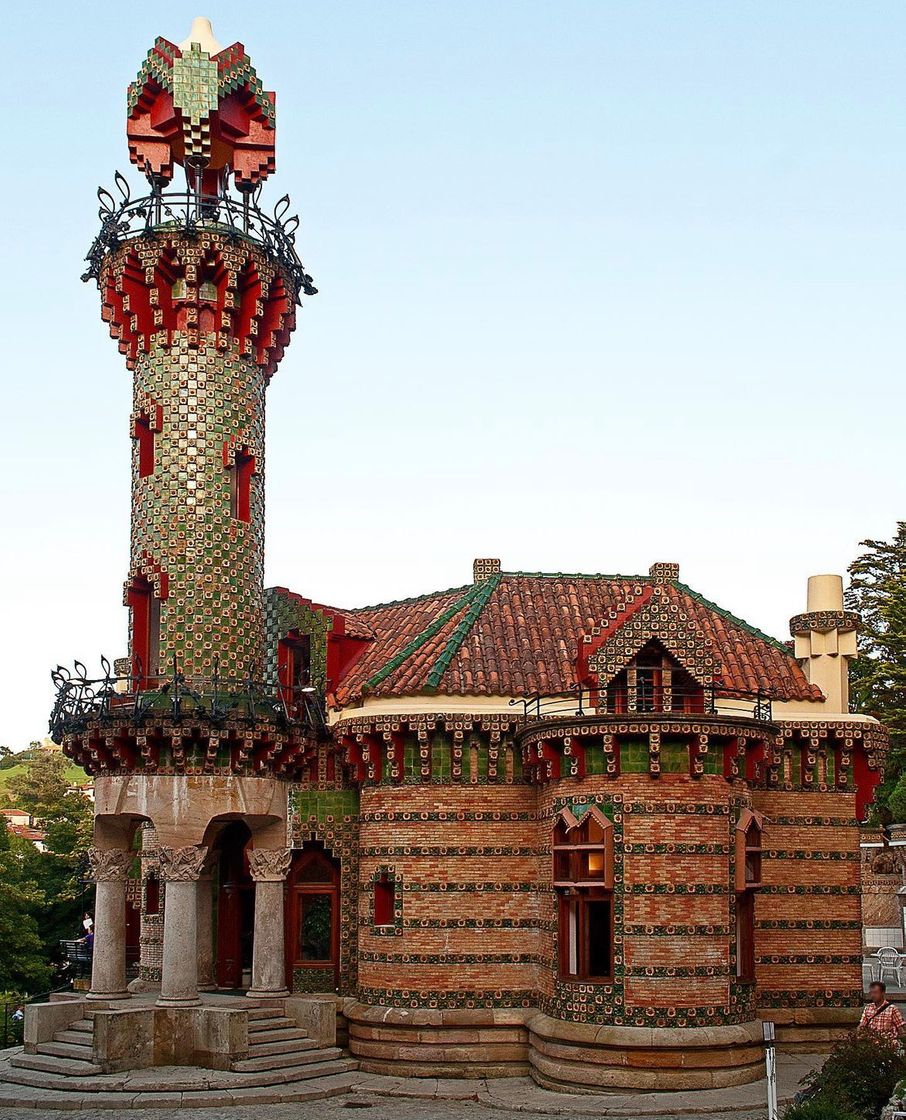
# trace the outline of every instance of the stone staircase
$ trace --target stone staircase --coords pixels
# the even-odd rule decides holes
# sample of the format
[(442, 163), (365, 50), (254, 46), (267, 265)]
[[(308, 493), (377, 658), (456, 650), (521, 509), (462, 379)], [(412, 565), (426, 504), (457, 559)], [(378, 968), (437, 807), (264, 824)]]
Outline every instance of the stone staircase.
[(38, 1044), (34, 1054), (24, 1052), (11, 1058), (11, 1065), (16, 1069), (76, 1077), (102, 1073), (101, 1068), (93, 1062), (93, 1016), (90, 1012), (88, 1017), (78, 1020), (65, 1029), (56, 1032), (52, 1042)]
[(291, 1018), (285, 1017), (279, 1009), (261, 1008), (248, 1011), (249, 1057), (231, 1062), (231, 1070), (236, 1073), (266, 1075), (280, 1071), (283, 1079), (290, 1074), (292, 1080), (300, 1080), (323, 1075), (346, 1072), (357, 1069), (358, 1062), (344, 1058), (338, 1047), (320, 1048)]
[(279, 1008), (255, 1007), (248, 1010), (249, 1056), (233, 1061), (228, 1072), (191, 1067), (157, 1067), (120, 1073), (105, 1073), (93, 1060), (93, 1011), (54, 1034), (53, 1041), (37, 1044), (34, 1053), (19, 1052), (0, 1064), (0, 1106), (34, 1107), (38, 1103), (65, 1108), (79, 1096), (93, 1106), (125, 1109), (178, 1103), (188, 1105), (292, 1102), (317, 1099), (349, 1092), (357, 1079), (358, 1063), (336, 1047), (322, 1047)]

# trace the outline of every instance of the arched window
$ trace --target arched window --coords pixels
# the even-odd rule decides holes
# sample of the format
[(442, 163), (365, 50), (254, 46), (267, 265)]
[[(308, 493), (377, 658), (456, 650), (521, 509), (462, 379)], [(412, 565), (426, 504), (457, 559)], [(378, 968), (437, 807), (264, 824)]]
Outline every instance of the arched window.
[(558, 895), (558, 915), (560, 974), (564, 979), (609, 981), (613, 975), (613, 825), (595, 805), (578, 818), (568, 809), (564, 809), (556, 821), (553, 834), (553, 883)]

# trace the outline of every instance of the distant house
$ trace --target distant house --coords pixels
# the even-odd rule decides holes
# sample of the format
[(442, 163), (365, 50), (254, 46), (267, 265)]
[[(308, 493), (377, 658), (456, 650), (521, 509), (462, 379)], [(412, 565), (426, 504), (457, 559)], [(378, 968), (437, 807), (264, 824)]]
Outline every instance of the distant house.
[(95, 799), (94, 785), (93, 781), (88, 781), (83, 783), (67, 786), (66, 794), (78, 794), (86, 798), (93, 803)]
[(24, 810), (18, 809), (0, 809), (0, 814), (6, 821), (8, 829), (12, 834), (31, 841), (39, 851), (46, 851), (44, 842), (46, 834), (44, 830), (38, 827), (33, 816)]
[(0, 815), (6, 818), (7, 824), (11, 827), (33, 827), (34, 819), (31, 814), (24, 810), (13, 808), (0, 810)]

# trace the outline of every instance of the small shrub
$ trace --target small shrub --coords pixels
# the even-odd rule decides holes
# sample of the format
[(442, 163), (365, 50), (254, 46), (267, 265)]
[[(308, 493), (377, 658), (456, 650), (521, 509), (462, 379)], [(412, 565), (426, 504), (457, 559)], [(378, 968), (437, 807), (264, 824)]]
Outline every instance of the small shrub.
[(814, 1100), (792, 1105), (784, 1114), (783, 1120), (860, 1120), (855, 1114), (829, 1101)]
[[(793, 1107), (820, 1106), (834, 1110), (826, 1113), (826, 1120), (845, 1120), (849, 1114), (857, 1120), (880, 1120), (881, 1111), (888, 1102), (900, 1080), (906, 1076), (906, 1059), (896, 1041), (876, 1034), (863, 1032), (854, 1034), (837, 1045), (822, 1067), (805, 1078), (804, 1104)], [(792, 1113), (793, 1120), (820, 1120), (822, 1113), (799, 1115)]]

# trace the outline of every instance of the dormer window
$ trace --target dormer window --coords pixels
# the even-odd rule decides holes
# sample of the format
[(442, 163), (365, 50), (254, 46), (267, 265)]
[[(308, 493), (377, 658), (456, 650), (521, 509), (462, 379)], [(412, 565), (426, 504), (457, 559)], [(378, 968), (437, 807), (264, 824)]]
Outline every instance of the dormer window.
[(704, 711), (704, 689), (655, 639), (645, 645), (625, 668), (612, 679), (606, 690), (607, 711), (616, 714), (647, 713), (699, 713)]

